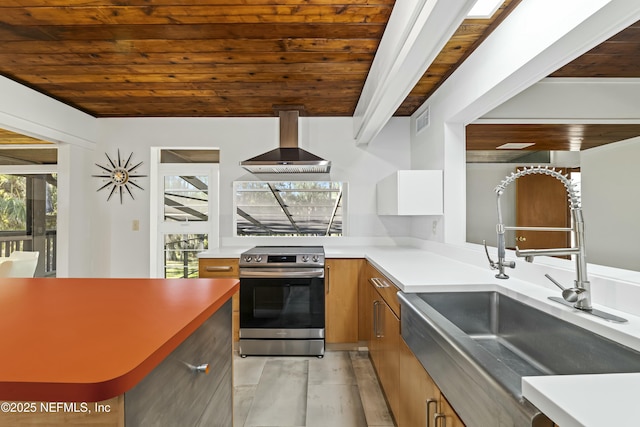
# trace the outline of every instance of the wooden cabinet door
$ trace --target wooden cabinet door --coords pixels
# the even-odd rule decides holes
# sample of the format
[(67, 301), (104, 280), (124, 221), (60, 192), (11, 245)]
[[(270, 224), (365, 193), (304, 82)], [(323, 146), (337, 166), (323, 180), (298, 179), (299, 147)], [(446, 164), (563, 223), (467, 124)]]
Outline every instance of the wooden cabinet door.
[[(516, 226), (567, 227), (571, 227), (570, 210), (566, 190), (562, 182), (551, 176), (543, 175), (527, 175), (516, 180)], [(516, 245), (521, 249), (568, 248), (571, 244), (571, 233), (554, 231), (550, 232), (522, 231), (516, 231)], [(559, 169), (563, 175), (567, 170)]]
[(427, 405), (429, 405), (430, 419), (438, 410), (437, 406), (440, 398), (440, 392), (436, 385), (401, 337), (399, 343), (399, 364), (400, 368), (399, 383), (399, 406), (396, 418), (399, 427), (404, 427), (427, 426)]
[(369, 282), (369, 276), (370, 266), (366, 261), (363, 266), (358, 285), (359, 301), (358, 300), (359, 314), (358, 328), (359, 330), (358, 335), (359, 341), (365, 341), (370, 350), (371, 341), (373, 334), (373, 304), (375, 297), (375, 292), (370, 283)]
[[(204, 278), (239, 278), (239, 258), (199, 258), (199, 277)], [(232, 317), (233, 339), (234, 343), (239, 341), (239, 292), (237, 292), (233, 295), (232, 302)]]
[[(233, 402), (231, 322), (231, 305), (228, 301), (219, 309), (168, 356), (133, 388), (125, 393), (125, 426), (194, 426), (231, 425)], [(211, 369), (208, 374), (194, 373), (185, 363), (196, 365), (208, 362)]]
[(464, 423), (463, 423), (445, 397), (441, 393), (440, 398), (440, 409), (439, 414), (435, 415), (431, 425), (434, 427), (446, 426), (447, 427), (465, 427)]
[(369, 280), (372, 278), (383, 277), (374, 267), (366, 263), (361, 274), (359, 303), (360, 307), (359, 330), (359, 339), (367, 342), (370, 357), (392, 412), (397, 417), (399, 402), (399, 358), (400, 320), (384, 299), (393, 294), (393, 289), (385, 288), (382, 296), (376, 285)]
[(381, 316), (380, 312), (384, 303), (372, 286), (369, 285), (367, 295), (369, 299), (368, 306), (368, 310), (370, 314), (371, 321), (367, 344), (368, 344), (369, 354), (374, 368), (378, 372), (378, 376), (380, 376), (379, 371), (381, 363), (382, 343), (379, 337), (382, 335), (381, 320)]
[(395, 417), (399, 411), (399, 353), (400, 331), (400, 321), (385, 302), (381, 300), (379, 306), (379, 327), (380, 333), (378, 337), (379, 347), (379, 367), (378, 372), (383, 389), (389, 403), (390, 408)]
[(358, 341), (358, 282), (361, 268), (365, 260), (359, 259), (326, 259), (325, 264), (325, 339), (327, 343), (354, 343)]

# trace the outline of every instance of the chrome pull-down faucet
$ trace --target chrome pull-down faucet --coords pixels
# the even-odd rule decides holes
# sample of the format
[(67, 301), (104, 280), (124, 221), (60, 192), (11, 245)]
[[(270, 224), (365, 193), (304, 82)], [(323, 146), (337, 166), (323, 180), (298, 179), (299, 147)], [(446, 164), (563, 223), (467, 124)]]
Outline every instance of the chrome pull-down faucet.
[[(568, 248), (535, 249), (521, 250), (516, 245), (516, 257), (524, 257), (526, 261), (531, 262), (537, 256), (574, 255), (576, 264), (576, 277), (573, 287), (567, 289), (550, 277), (546, 275), (552, 282), (563, 290), (562, 294), (563, 298), (549, 297), (554, 301), (565, 303), (583, 311), (614, 321), (627, 321), (616, 316), (593, 309), (591, 305), (591, 289), (587, 274), (586, 254), (584, 236), (584, 224), (579, 195), (574, 182), (566, 176), (553, 168), (537, 166), (522, 169), (510, 174), (496, 186), (498, 221), (496, 228), (497, 232), (497, 244), (498, 262), (491, 260), (485, 241), (484, 243), (485, 249), (491, 268), (499, 271), (495, 278), (506, 279), (510, 277), (503, 272), (505, 267), (515, 268), (515, 262), (507, 262), (505, 258), (506, 247), (504, 233), (508, 230), (541, 231), (562, 231), (574, 233), (576, 247)], [(500, 199), (506, 187), (520, 177), (535, 174), (539, 174), (551, 176), (562, 182), (567, 192), (573, 222), (573, 226), (569, 228), (559, 227), (521, 227), (505, 226), (503, 223)]]

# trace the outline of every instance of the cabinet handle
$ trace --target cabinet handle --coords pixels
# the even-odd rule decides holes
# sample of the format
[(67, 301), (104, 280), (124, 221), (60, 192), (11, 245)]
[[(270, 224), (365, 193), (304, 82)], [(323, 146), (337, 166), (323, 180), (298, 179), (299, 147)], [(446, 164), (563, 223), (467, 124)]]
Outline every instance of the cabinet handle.
[[(383, 313), (384, 308), (383, 304), (385, 304), (384, 302), (380, 301), (376, 301), (377, 305), (377, 323), (376, 338), (384, 338), (384, 334), (385, 328)], [(381, 309), (382, 306), (382, 311)]]
[(329, 294), (330, 292), (330, 266), (326, 266), (326, 294)]
[(207, 363), (196, 365), (191, 364), (187, 362), (183, 362), (189, 369), (190, 371), (194, 373), (209, 374), (210, 370), (210, 368), (209, 363)]
[(380, 278), (373, 277), (368, 280), (376, 287), (379, 288), (385, 288), (390, 287), (389, 283), (385, 280)]
[(380, 306), (381, 302), (379, 301), (374, 301), (373, 304), (373, 334), (376, 338), (380, 338), (384, 337), (384, 335), (380, 330)]
[(231, 266), (208, 266), (204, 269), (208, 272), (225, 272), (232, 271), (233, 267)]
[(380, 301), (374, 301), (373, 304), (373, 331), (374, 337), (378, 338), (379, 337), (378, 332), (378, 314)]
[(438, 400), (433, 398), (430, 398), (426, 400), (426, 427), (430, 427), (431, 416), (430, 405), (433, 404), (436, 406), (436, 410), (437, 410), (437, 406)]
[(435, 414), (434, 415), (434, 427), (438, 427), (438, 420), (440, 420), (442, 421), (440, 425), (442, 427), (446, 427), (446, 418), (445, 414), (441, 413), (437, 413)]

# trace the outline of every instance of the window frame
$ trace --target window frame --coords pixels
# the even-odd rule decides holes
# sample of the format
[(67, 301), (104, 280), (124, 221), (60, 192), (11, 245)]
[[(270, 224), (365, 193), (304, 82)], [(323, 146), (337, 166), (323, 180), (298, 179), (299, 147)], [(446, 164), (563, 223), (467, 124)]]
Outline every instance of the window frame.
[[(305, 180), (299, 179), (297, 180), (273, 179), (261, 181), (253, 180), (239, 180), (233, 181), (233, 218), (232, 225), (234, 238), (271, 238), (275, 237), (298, 238), (340, 238), (348, 235), (348, 223), (347, 219), (348, 199), (348, 182), (337, 180)], [(340, 205), (342, 214), (341, 217), (342, 226), (340, 235), (314, 235), (310, 234), (294, 235), (286, 235), (274, 234), (260, 235), (256, 234), (252, 235), (242, 235), (238, 234), (238, 217), (237, 213), (238, 205), (238, 200), (236, 196), (238, 190), (238, 186), (249, 182), (254, 182), (274, 184), (283, 183), (314, 182), (329, 182), (341, 184), (341, 200)]]
[[(163, 150), (219, 150), (218, 148), (206, 147), (151, 147), (150, 192), (150, 278), (164, 278), (164, 236), (168, 234), (206, 234), (208, 238), (208, 247), (205, 251), (219, 247), (219, 163), (160, 163), (160, 155)], [(164, 221), (164, 176), (176, 176), (174, 175), (207, 176), (209, 180), (208, 189), (209, 216), (207, 221), (170, 222)]]

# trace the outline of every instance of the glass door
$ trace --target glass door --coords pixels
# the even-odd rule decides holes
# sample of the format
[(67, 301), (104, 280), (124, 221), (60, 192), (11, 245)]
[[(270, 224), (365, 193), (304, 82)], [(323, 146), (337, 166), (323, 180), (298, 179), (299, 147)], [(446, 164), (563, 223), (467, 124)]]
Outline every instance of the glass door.
[(155, 214), (157, 234), (152, 233), (152, 244), (155, 249), (155, 266), (152, 264), (152, 272), (156, 277), (175, 278), (191, 278), (198, 277), (198, 253), (211, 248), (210, 242), (214, 242), (213, 247), (217, 246), (218, 236), (218, 164), (173, 163), (167, 164), (160, 163), (157, 169), (155, 196)]

